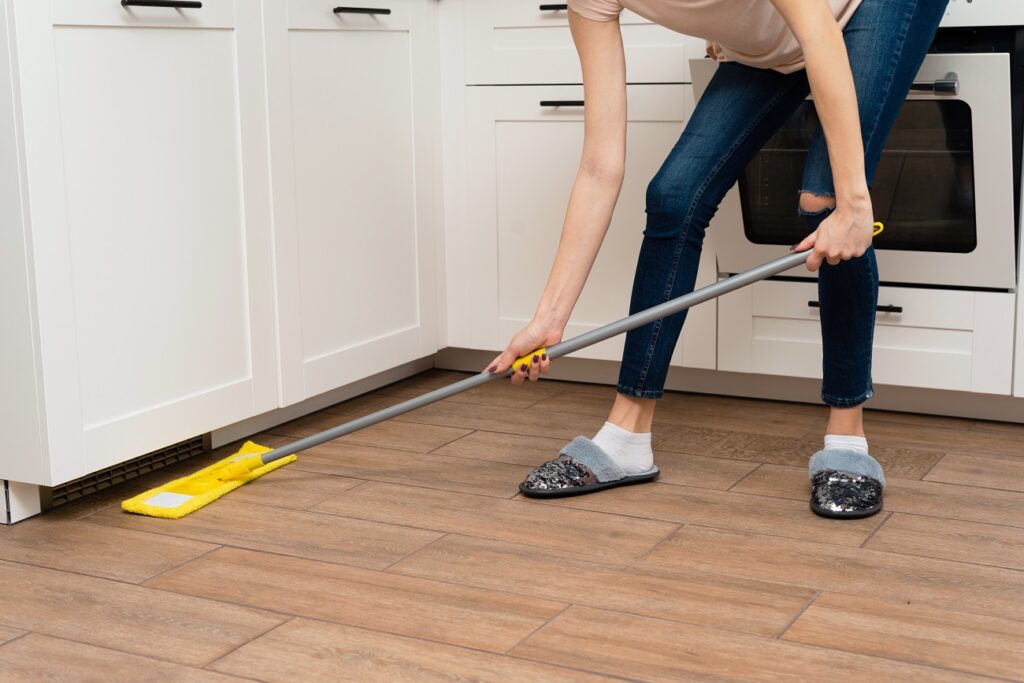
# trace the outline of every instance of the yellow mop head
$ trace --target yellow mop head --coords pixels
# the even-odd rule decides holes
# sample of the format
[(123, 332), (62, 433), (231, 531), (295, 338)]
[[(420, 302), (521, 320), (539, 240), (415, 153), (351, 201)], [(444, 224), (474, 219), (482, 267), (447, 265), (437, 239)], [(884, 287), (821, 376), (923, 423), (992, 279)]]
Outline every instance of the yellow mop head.
[(150, 516), (175, 519), (183, 517), (256, 478), (296, 460), (295, 455), (285, 457), (264, 466), (259, 456), (272, 449), (247, 441), (236, 453), (194, 473), (145, 492), (122, 502), (122, 509), (128, 512)]

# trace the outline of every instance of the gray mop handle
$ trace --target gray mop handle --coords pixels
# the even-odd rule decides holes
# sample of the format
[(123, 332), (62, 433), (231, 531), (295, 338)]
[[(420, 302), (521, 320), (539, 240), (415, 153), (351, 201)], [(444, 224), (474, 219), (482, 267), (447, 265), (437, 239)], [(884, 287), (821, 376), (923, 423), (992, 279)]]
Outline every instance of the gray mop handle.
[[(810, 254), (809, 250), (787, 255), (632, 315), (556, 344), (545, 350), (550, 359), (557, 358), (679, 312), (803, 264)], [(510, 377), (515, 371), (511, 369), (501, 374), (484, 371), (460, 381), (299, 440), (264, 454), (261, 461), (266, 464), (449, 397), (499, 378)]]

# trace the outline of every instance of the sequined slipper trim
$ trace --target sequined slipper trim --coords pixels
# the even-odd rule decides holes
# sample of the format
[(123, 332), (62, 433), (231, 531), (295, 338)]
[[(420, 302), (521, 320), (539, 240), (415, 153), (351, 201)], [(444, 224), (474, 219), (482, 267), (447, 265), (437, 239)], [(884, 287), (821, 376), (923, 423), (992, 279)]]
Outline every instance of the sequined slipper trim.
[(559, 497), (577, 495), (612, 487), (640, 483), (656, 479), (661, 471), (654, 465), (649, 471), (634, 475), (628, 475), (603, 451), (591, 440), (578, 435), (571, 443), (564, 447), (557, 458), (539, 465), (519, 485), (519, 489), (524, 495), (532, 497)]
[(850, 519), (868, 517), (882, 510), (883, 486), (880, 481), (870, 476), (828, 469), (818, 472), (811, 478), (811, 491), (810, 506), (812, 511), (819, 515), (830, 518)]

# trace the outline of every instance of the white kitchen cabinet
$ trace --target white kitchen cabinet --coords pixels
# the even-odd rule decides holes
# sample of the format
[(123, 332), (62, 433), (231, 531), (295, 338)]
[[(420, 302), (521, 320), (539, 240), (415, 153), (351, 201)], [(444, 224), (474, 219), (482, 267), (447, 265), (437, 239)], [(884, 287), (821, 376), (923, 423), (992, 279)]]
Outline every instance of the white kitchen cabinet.
[[(1009, 293), (922, 289), (881, 286), (878, 305), (900, 307), (901, 312), (878, 312), (874, 336), (872, 377), (875, 384), (1010, 395), (1011, 387), (1015, 296)], [(797, 377), (821, 378), (822, 355), (819, 310), (809, 304), (818, 300), (816, 282), (764, 281), (726, 295), (719, 300), (719, 370)]]
[(0, 0), (0, 118), (3, 237), (0, 265), (5, 333), (0, 336), (0, 376), (4, 377), (0, 429), (16, 446), (0, 457), (0, 478), (43, 485), (57, 484), (267, 410), (277, 405), (273, 288), (260, 4), (241, 0), (205, 0), (202, 9), (126, 8), (115, 0)]
[(265, 0), (265, 12), (279, 328), (281, 351), (281, 405), (288, 405), (436, 351), (435, 238), (440, 160), (438, 134), (436, 5), (420, 0), (369, 0), (358, 4), (378, 14), (335, 12), (331, 0)]
[[(464, 0), (466, 84), (552, 84), (581, 82), (580, 64), (568, 27), (568, 14), (565, 3), (548, 3), (537, 0)], [(705, 41), (676, 33), (653, 23), (628, 10), (623, 10), (619, 20), (626, 54), (627, 80), (632, 83), (656, 83), (689, 82), (689, 59), (705, 54)]]
[[(541, 101), (582, 99), (581, 86), (466, 87), (466, 157), (465, 219), (447, 224), (448, 316), (449, 346), (498, 350), (532, 317), (554, 256), (572, 184), (579, 164), (583, 130), (581, 106), (541, 106)], [(629, 85), (626, 175), (613, 220), (600, 253), (565, 334), (571, 337), (627, 315), (634, 269), (645, 222), (644, 206), (646, 187), (679, 136), (693, 104), (689, 85)], [(673, 364), (707, 368), (715, 368), (715, 303), (707, 303), (691, 311)], [(623, 342), (622, 336), (575, 353), (576, 357), (619, 360)], [(716, 275), (713, 250), (707, 240), (697, 286), (713, 282)]]

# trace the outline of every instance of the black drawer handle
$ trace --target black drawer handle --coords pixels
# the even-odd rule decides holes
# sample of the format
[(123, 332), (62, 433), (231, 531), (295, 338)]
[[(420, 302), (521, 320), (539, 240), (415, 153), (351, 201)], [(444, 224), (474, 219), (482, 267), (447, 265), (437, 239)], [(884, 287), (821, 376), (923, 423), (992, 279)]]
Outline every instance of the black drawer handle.
[[(877, 305), (875, 309), (879, 312), (894, 313), (903, 313), (903, 307), (896, 305)], [(812, 308), (820, 308), (820, 301), (808, 301), (808, 306)]]
[(580, 107), (584, 106), (584, 100), (543, 100), (539, 103), (541, 107)]
[(202, 2), (190, 0), (121, 0), (121, 5), (124, 7), (136, 6), (141, 7), (156, 7), (182, 9), (202, 9)]
[(542, 11), (565, 11), (569, 8), (567, 4), (541, 4), (538, 8)]
[(378, 14), (389, 15), (393, 12), (386, 8), (351, 7), (338, 6), (333, 9), (333, 13), (338, 14), (361, 14), (374, 15)]

